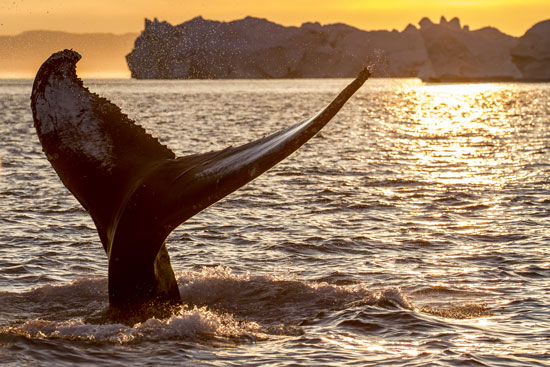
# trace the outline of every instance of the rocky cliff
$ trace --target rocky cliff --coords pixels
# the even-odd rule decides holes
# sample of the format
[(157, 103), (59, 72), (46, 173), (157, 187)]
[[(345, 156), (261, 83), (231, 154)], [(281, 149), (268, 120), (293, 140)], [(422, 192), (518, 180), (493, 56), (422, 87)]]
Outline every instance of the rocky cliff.
[(299, 27), (285, 27), (263, 19), (250, 17), (230, 22), (211, 21), (198, 17), (176, 26), (156, 19), (145, 21), (145, 28), (135, 42), (134, 49), (126, 58), (133, 77), (147, 79), (218, 78), (286, 78), (353, 77), (365, 64), (374, 67), (374, 76), (389, 77), (419, 77), (432, 81), (550, 79), (547, 64), (549, 60), (550, 21), (539, 23), (519, 39), (505, 34), (494, 28), (486, 28), (472, 31), (466, 26), (462, 27), (457, 17), (449, 21), (442, 17), (438, 25), (426, 18), (422, 19), (418, 27), (409, 24), (403, 31), (365, 31), (343, 24), (321, 25), (317, 23), (305, 23)]
[(538, 23), (528, 30), (525, 35), (520, 38), (516, 46), (512, 50), (512, 59), (522, 73), (523, 78), (530, 80), (550, 80), (550, 20), (546, 20)]
[(471, 32), (468, 27), (461, 27), (459, 19), (454, 17), (449, 23), (443, 16), (438, 25), (425, 18), (420, 21), (420, 31), (428, 55), (427, 66), (423, 75), (419, 75), (424, 79), (437, 81), (502, 80), (521, 79), (522, 75), (512, 60), (510, 55), (511, 49), (518, 43), (516, 38), (506, 35), (494, 28), (485, 28)]

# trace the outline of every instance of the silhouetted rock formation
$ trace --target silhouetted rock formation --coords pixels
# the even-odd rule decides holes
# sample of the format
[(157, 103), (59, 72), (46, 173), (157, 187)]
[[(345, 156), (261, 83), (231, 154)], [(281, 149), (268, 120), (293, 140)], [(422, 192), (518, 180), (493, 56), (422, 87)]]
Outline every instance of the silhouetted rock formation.
[(536, 24), (525, 33), (519, 40), (517, 46), (512, 49), (512, 57), (513, 61), (520, 70), (524, 78), (532, 80), (550, 80), (550, 20), (546, 20)]
[(485, 28), (471, 32), (468, 28), (461, 28), (459, 20), (455, 17), (449, 22), (442, 16), (439, 26), (425, 19), (421, 23), (420, 31), (426, 47), (431, 68), (427, 67), (424, 75), (418, 75), (424, 79), (439, 81), (472, 80), (508, 80), (521, 78), (521, 73), (513, 63), (510, 56), (510, 50), (517, 44), (517, 39), (502, 33), (494, 28)]
[(282, 78), (305, 77), (352, 77), (367, 64), (376, 63), (385, 75), (417, 76), (427, 57), (420, 34), (416, 28), (407, 28), (404, 32), (390, 31), (367, 32), (342, 24), (335, 24), (322, 26), (318, 23), (306, 23), (299, 27), (285, 27), (265, 20), (251, 17), (227, 23), (207, 20), (197, 17), (176, 27), (164, 22), (146, 20), (144, 30), (136, 41), (134, 49), (126, 58), (134, 78)]
[(536, 51), (532, 51), (531, 45), (536, 37), (527, 38), (528, 34), (520, 39), (502, 33), (493, 27), (470, 31), (468, 26), (462, 27), (458, 18), (447, 21), (443, 16), (437, 25), (425, 17), (419, 22), (420, 28), (410, 24), (402, 31), (364, 31), (343, 24), (321, 25), (317, 23), (305, 23), (299, 27), (285, 27), (263, 19), (250, 17), (230, 22), (211, 21), (198, 17), (177, 26), (156, 20), (145, 20), (145, 29), (137, 39), (133, 50), (127, 57), (128, 65), (134, 78), (154, 79), (223, 78), (276, 78), (353, 77), (364, 65), (374, 65), (374, 76), (401, 77), (419, 77), (431, 81), (545, 79), (548, 68), (543, 66), (548, 60), (550, 33), (547, 26), (536, 27), (534, 34), (542, 34), (546, 41), (537, 42)]

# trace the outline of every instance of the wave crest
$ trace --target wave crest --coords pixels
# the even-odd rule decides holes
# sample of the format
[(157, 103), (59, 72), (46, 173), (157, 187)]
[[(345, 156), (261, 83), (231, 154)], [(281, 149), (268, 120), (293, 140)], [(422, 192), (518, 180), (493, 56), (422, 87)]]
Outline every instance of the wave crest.
[(108, 306), (106, 278), (80, 279), (65, 285), (47, 285), (22, 293), (7, 293), (3, 304), (14, 307), (12, 320), (21, 318), (21, 310), (26, 310), (27, 320), (18, 325), (10, 325), (0, 329), (1, 333), (16, 334), (31, 338), (58, 338), (68, 340), (117, 343), (130, 343), (149, 340), (184, 339), (219, 341), (240, 339), (259, 340), (286, 335), (299, 335), (303, 333), (302, 327), (320, 315), (353, 307), (377, 306), (382, 308), (415, 310), (414, 306), (400, 290), (396, 288), (373, 291), (362, 285), (336, 285), (323, 282), (310, 282), (291, 277), (252, 274), (248, 272), (236, 275), (229, 267), (217, 266), (195, 271), (186, 271), (178, 274), (179, 289), (185, 306), (178, 308), (169, 318), (163, 319), (152, 318), (132, 326), (111, 322), (103, 316)]
[(220, 314), (209, 311), (206, 307), (189, 309), (183, 306), (178, 313), (164, 320), (152, 318), (144, 322), (129, 326), (121, 324), (89, 324), (80, 319), (61, 321), (35, 320), (28, 321), (21, 325), (4, 328), (1, 332), (21, 335), (29, 338), (44, 339), (61, 339), (97, 342), (95, 341), (123, 344), (145, 341), (183, 339), (248, 338), (255, 340), (266, 339), (266, 335), (261, 332), (261, 326), (253, 322), (239, 321), (229, 314)]

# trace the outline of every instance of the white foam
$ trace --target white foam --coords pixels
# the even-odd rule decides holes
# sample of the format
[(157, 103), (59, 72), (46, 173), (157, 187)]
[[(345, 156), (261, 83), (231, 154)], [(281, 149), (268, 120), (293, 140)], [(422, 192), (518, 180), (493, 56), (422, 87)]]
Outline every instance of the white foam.
[[(105, 278), (81, 279), (65, 285), (46, 285), (32, 290), (22, 295), (29, 304), (34, 319), (19, 325), (12, 325), (0, 329), (0, 333), (13, 333), (33, 338), (58, 338), (71, 340), (94, 341), (123, 344), (149, 340), (197, 339), (204, 340), (221, 340), (245, 338), (249, 340), (262, 340), (283, 335), (297, 335), (301, 332), (299, 325), (302, 321), (314, 318), (320, 312), (335, 311), (353, 307), (386, 306), (415, 310), (414, 306), (398, 288), (392, 288), (373, 291), (362, 285), (342, 286), (319, 282), (308, 282), (292, 276), (280, 276), (245, 273), (235, 274), (229, 267), (220, 266), (212, 268), (204, 268), (200, 271), (186, 271), (178, 274), (179, 288), (183, 301), (190, 306), (183, 306), (169, 318), (163, 319), (152, 318), (132, 326), (115, 323), (107, 324), (90, 323), (83, 320), (107, 307), (107, 283)], [(36, 304), (45, 309), (36, 308)]]
[(268, 313), (267, 309), (254, 310), (256, 306), (260, 307), (268, 302), (282, 318), (289, 314), (302, 315), (306, 316), (310, 310), (317, 312), (319, 307), (335, 309), (356, 305), (378, 305), (387, 304), (406, 309), (415, 310), (414, 306), (402, 292), (399, 288), (390, 288), (374, 291), (361, 284), (350, 286), (343, 286), (335, 285), (324, 282), (308, 282), (293, 277), (286, 277), (270, 275), (254, 275), (249, 272), (241, 274), (234, 274), (230, 268), (223, 266), (219, 266), (212, 268), (203, 268), (200, 272), (194, 271), (186, 271), (179, 274), (178, 279), (180, 294), (185, 302), (201, 305), (219, 305), (223, 308), (243, 310), (253, 313)]
[(58, 339), (107, 342), (121, 344), (150, 340), (163, 340), (203, 338), (235, 338), (246, 337), (256, 340), (265, 338), (265, 334), (260, 331), (261, 327), (257, 323), (251, 322), (238, 321), (228, 314), (219, 314), (209, 311), (205, 307), (189, 309), (183, 307), (177, 314), (167, 319), (161, 320), (155, 318), (130, 326), (119, 324), (92, 324), (86, 323), (81, 319), (76, 319), (65, 321), (31, 320), (21, 325), (4, 328), (1, 332), (23, 335), (30, 338), (47, 339), (53, 338)]

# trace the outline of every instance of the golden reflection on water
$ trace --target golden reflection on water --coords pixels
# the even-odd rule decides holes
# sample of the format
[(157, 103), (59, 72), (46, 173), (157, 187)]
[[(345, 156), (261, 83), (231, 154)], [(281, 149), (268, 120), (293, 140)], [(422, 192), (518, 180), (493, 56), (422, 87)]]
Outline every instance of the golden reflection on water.
[(403, 126), (401, 132), (412, 146), (411, 151), (412, 156), (417, 162), (418, 174), (425, 176), (428, 181), (437, 183), (470, 185), (475, 184), (503, 185), (510, 172), (506, 172), (507, 163), (510, 163), (508, 155), (494, 150), (499, 147), (494, 143), (511, 131), (511, 127), (505, 119), (500, 119), (494, 112), (503, 109), (501, 95), (507, 85), (501, 84), (452, 84), (450, 85), (424, 85), (411, 90), (415, 95), (411, 97), (415, 104), (415, 108), (412, 112), (412, 123)]
[(409, 357), (415, 357), (423, 353), (439, 353), (436, 351), (432, 351), (425, 349), (421, 350), (421, 342), (393, 343), (389, 343), (384, 340), (370, 340), (356, 336), (345, 335), (338, 333), (330, 333), (320, 339), (325, 343), (343, 349), (354, 351), (362, 354), (363, 357), (368, 360), (375, 360), (385, 358), (380, 354)]

